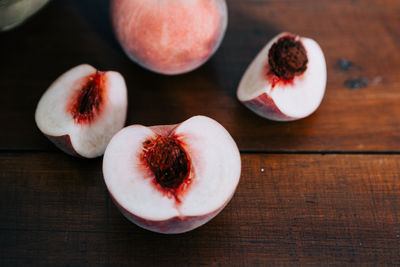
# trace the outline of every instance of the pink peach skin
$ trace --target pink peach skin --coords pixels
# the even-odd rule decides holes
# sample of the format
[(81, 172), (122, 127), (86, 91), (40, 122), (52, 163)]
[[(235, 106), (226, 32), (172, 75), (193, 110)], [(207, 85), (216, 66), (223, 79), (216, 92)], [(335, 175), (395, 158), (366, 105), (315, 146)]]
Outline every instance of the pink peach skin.
[(220, 45), (227, 27), (227, 8), (225, 0), (111, 0), (111, 19), (116, 36), (123, 49), (130, 59), (147, 69), (160, 73), (169, 75), (186, 73), (197, 68), (206, 62), (214, 53)]
[(70, 136), (67, 133), (66, 135), (58, 136), (45, 135), (48, 139), (56, 145), (61, 150), (69, 155), (83, 158), (84, 157), (77, 153), (72, 145)]
[(262, 117), (268, 117), (273, 120), (280, 121), (290, 121), (295, 119), (283, 113), (282, 112), (276, 105), (273, 99), (270, 97), (265, 93), (262, 94), (252, 99), (247, 101), (243, 101), (243, 104), (251, 110), (257, 114)]
[(114, 203), (120, 211), (128, 220), (145, 229), (159, 233), (170, 234), (178, 234), (187, 232), (199, 227), (203, 225), (212, 219), (222, 211), (229, 202), (233, 196), (233, 195), (228, 199), (224, 205), (212, 212), (203, 215), (197, 216), (193, 216), (173, 217), (167, 220), (158, 221), (150, 220), (137, 216), (133, 214), (124, 208), (119, 204), (111, 193), (110, 194), (112, 199)]

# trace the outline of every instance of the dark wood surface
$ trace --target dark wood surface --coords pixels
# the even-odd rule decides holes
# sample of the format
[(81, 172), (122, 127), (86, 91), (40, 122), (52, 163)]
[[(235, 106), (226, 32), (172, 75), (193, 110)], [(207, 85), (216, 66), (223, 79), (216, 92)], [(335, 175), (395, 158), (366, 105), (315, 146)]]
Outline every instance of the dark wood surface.
[[(227, 265), (297, 265), (400, 264), (400, 27), (400, 2), (396, 0), (349, 0), (327, 1), (303, 0), (228, 0), (229, 14), (229, 27), (221, 47), (212, 59), (199, 69), (188, 74), (176, 76), (164, 76), (149, 72), (132, 63), (123, 53), (113, 35), (109, 20), (108, 1), (55, 0), (26, 23), (12, 31), (0, 34), (0, 162), (0, 266), (31, 265), (63, 266), (68, 265)], [(83, 160), (70, 157), (57, 150), (37, 129), (34, 120), (34, 111), (41, 95), (60, 74), (80, 63), (88, 63), (103, 70), (117, 70), (125, 76), (129, 91), (128, 124), (138, 123), (147, 125), (177, 123), (197, 114), (209, 115), (225, 126), (235, 139), (242, 153), (242, 177), (237, 193), (225, 210), (208, 224), (187, 234), (168, 236), (145, 231), (127, 221), (111, 202), (102, 178), (101, 159)], [(236, 100), (236, 88), (247, 65), (270, 38), (282, 31), (289, 31), (313, 38), (319, 42), (325, 53), (328, 70), (328, 81), (326, 95), (318, 111), (304, 120), (287, 123), (272, 122), (256, 116)], [(368, 77), (368, 86), (357, 90), (348, 88), (348, 81)], [(339, 59), (350, 60), (353, 64), (347, 71), (340, 68)]]
[(164, 264), (173, 265), (214, 265), (299, 264), (400, 263), (400, 217), (398, 213), (400, 204), (399, 155), (353, 155), (243, 154), (243, 175), (235, 197), (222, 213), (206, 225), (186, 234), (169, 236), (157, 234), (138, 228), (123, 218), (111, 201), (102, 178), (100, 159), (86, 162), (58, 153), (29, 153), (3, 153), (0, 158), (0, 188), (2, 219), (0, 223), (2, 247), (1, 256), (4, 264), (9, 266), (32, 263), (51, 265), (83, 264), (88, 263), (100, 265), (138, 264), (159, 266)]

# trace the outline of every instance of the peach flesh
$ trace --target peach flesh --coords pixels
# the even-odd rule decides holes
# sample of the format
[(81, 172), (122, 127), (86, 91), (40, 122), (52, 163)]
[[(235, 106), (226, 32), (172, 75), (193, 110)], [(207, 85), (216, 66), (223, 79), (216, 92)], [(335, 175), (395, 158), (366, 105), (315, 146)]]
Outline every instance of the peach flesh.
[(66, 153), (75, 156), (86, 158), (92, 158), (100, 156), (104, 153), (106, 146), (113, 135), (122, 128), (125, 122), (127, 107), (127, 93), (124, 79), (119, 73), (112, 71), (108, 71), (102, 72), (87, 64), (82, 64), (71, 69), (63, 74), (55, 81), (50, 86), (45, 92), (38, 103), (35, 114), (35, 121), (40, 131), (47, 137), (58, 147)]
[[(327, 72), (324, 55), (319, 45), (312, 39), (295, 35), (290, 33), (281, 33), (268, 42), (253, 60), (242, 77), (237, 92), (238, 99), (247, 107), (259, 116), (276, 121), (291, 121), (301, 119), (310, 115), (317, 109), (321, 102), (325, 92)], [(271, 52), (274, 47), (279, 48), (276, 52)]]
[(219, 46), (223, 38), (227, 24), (227, 7), (224, 0), (114, 0), (111, 3), (111, 14), (114, 31), (118, 40), (128, 57), (140, 65), (150, 70), (164, 74), (179, 74), (191, 71), (202, 65), (212, 56)]
[[(233, 139), (222, 126), (212, 119), (202, 116), (196, 116), (176, 125), (168, 125), (147, 127), (140, 125), (133, 125), (123, 129), (113, 137), (106, 150), (103, 161), (103, 175), (109, 192), (115, 204), (126, 218), (141, 227), (152, 231), (169, 234), (186, 232), (194, 229), (206, 223), (219, 213), (228, 204), (234, 193), (239, 182), (241, 166), (239, 151)], [(183, 160), (182, 165), (189, 163), (188, 174), (181, 175), (187, 179), (176, 189), (176, 195), (171, 194), (170, 188), (164, 188), (158, 183), (154, 173), (149, 166), (147, 160), (143, 161), (143, 153), (147, 150), (146, 145), (148, 140), (156, 141), (161, 135), (163, 144), (167, 144), (171, 141), (178, 144), (180, 148), (173, 148), (177, 150), (181, 149), (186, 153), (188, 161)], [(161, 156), (162, 160), (156, 160), (156, 165), (168, 157)], [(183, 159), (179, 155), (176, 159)], [(208, 131), (202, 131), (205, 127)]]
[[(90, 124), (101, 111), (102, 102), (106, 90), (105, 86), (106, 82), (106, 78), (103, 72), (98, 71), (97, 72), (86, 77), (85, 78), (80, 90), (76, 92), (75, 96), (71, 98), (71, 102), (66, 106), (66, 111), (71, 114), (75, 122), (82, 125), (86, 124)], [(46, 135), (54, 144), (66, 153), (73, 156), (81, 157), (75, 150), (71, 142), (71, 139), (69, 135), (56, 136)]]

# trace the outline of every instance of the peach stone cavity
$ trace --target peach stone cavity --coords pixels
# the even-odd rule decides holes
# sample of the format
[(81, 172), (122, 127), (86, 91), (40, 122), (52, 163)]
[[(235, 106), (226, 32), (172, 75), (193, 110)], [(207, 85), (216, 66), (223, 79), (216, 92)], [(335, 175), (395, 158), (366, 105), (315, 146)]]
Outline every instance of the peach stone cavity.
[[(189, 119), (180, 124), (172, 125), (149, 127), (138, 125), (133, 125), (123, 129), (113, 137), (105, 152), (103, 163), (103, 172), (106, 185), (114, 201), (121, 211), (129, 220), (142, 227), (149, 230), (162, 233), (181, 233), (189, 231), (202, 225), (218, 214), (227, 204), (232, 197), (239, 182), (241, 167), (240, 154), (234, 141), (227, 131), (217, 122), (207, 117), (197, 116)], [(148, 155), (149, 146), (153, 146), (161, 137), (161, 143), (171, 149), (155, 148), (154, 154), (159, 150), (159, 158), (150, 160), (154, 162), (153, 167), (142, 155)], [(167, 184), (158, 181), (157, 177), (165, 175), (173, 176)], [(164, 164), (163, 174), (158, 173), (159, 166)], [(176, 159), (175, 163), (171, 162)]]
[[(314, 40), (288, 33), (281, 33), (270, 41), (259, 53), (247, 69), (238, 87), (237, 96), (242, 103), (258, 115), (272, 120), (285, 121), (300, 119), (308, 116), (316, 110), (322, 101), (325, 91), (327, 75), (325, 58), (320, 47)], [(278, 77), (272, 68), (269, 59), (269, 53), (272, 46), (278, 42), (281, 38), (291, 38), (303, 46), (306, 53), (306, 65), (301, 67), (301, 71), (292, 75), (289, 79), (285, 79)], [(292, 57), (302, 57), (302, 55), (292, 55)]]

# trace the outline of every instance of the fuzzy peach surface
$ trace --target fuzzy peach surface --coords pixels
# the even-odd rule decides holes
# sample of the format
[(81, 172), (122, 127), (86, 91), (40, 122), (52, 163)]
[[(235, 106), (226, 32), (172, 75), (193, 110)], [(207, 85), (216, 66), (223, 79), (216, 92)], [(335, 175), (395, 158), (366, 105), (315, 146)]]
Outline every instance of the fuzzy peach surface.
[(190, 71), (202, 65), (216, 50), (221, 42), (226, 29), (227, 21), (227, 8), (224, 0), (178, 0), (172, 1), (150, 0), (112, 0), (111, 5), (111, 13), (114, 30), (117, 37), (126, 54), (134, 61), (140, 65), (153, 71), (168, 74), (177, 74)]

